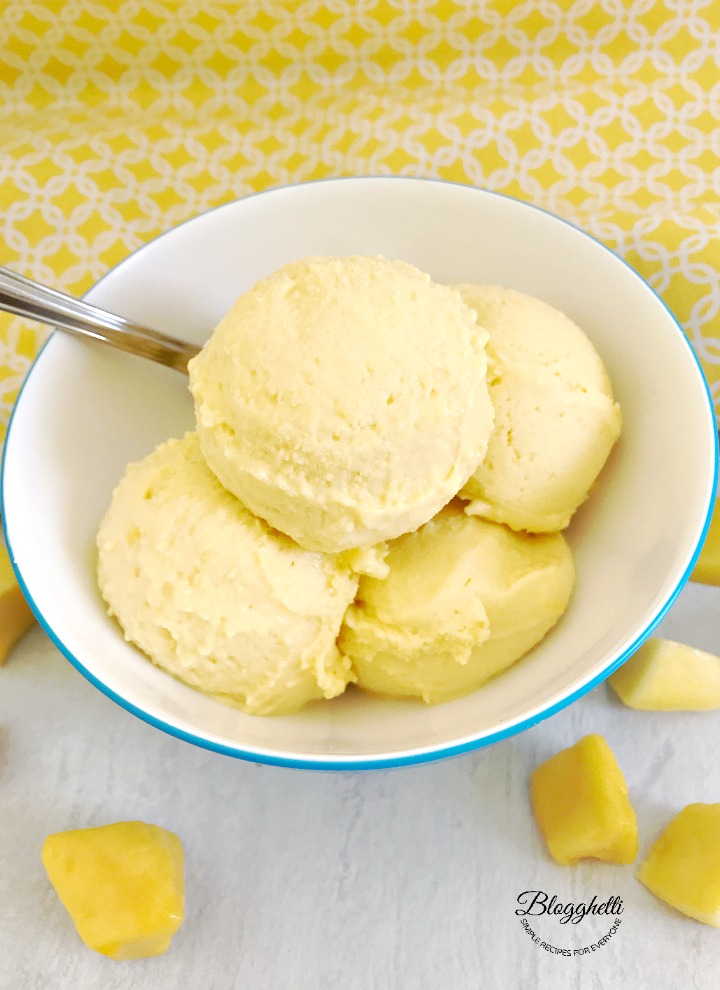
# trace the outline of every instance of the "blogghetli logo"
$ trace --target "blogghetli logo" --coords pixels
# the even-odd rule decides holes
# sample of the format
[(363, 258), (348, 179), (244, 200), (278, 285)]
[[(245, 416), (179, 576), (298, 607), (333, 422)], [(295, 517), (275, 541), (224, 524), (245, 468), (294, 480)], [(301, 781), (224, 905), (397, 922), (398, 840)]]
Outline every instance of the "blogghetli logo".
[[(620, 916), (623, 912), (623, 900), (617, 895), (600, 902), (595, 895), (589, 902), (561, 902), (555, 893), (551, 896), (541, 890), (529, 890), (521, 893), (517, 898), (518, 907), (514, 913), (520, 917), (523, 929), (540, 948), (551, 953), (568, 957), (589, 954), (605, 946), (618, 931), (622, 923)], [(608, 928), (597, 938), (587, 944), (575, 947), (563, 947), (537, 934), (527, 917), (546, 916), (564, 926), (578, 926), (591, 917), (605, 916), (613, 920)]]

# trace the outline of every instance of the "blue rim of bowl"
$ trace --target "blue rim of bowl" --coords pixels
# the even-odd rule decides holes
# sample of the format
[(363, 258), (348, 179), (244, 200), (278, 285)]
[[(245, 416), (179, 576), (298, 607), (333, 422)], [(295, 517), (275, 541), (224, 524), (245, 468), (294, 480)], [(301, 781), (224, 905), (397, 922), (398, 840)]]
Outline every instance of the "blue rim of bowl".
[[(216, 753), (260, 764), (296, 769), (331, 771), (383, 769), (434, 762), (480, 749), (520, 733), (557, 713), (599, 685), (640, 647), (666, 615), (690, 577), (702, 549), (710, 524), (717, 496), (720, 453), (720, 435), (715, 431), (713, 477), (708, 510), (697, 545), (687, 566), (664, 602), (622, 653), (588, 681), (557, 701), (526, 717), (488, 734), (452, 745), (390, 756), (355, 758), (343, 755), (337, 759), (282, 756), (219, 743), (177, 727), (136, 706), (103, 683), (65, 646), (45, 620), (14, 561), (6, 522), (4, 485), (7, 443), (10, 437), (14, 416), (25, 388), (47, 345), (57, 331), (53, 332), (37, 355), (20, 389), (9, 420), (0, 465), (0, 511), (4, 536), (13, 568), (19, 584), (40, 625), (55, 646), (78, 671), (104, 695), (141, 720), (185, 742)], [(663, 299), (635, 269), (602, 242), (578, 226), (540, 207), (509, 195), (458, 182), (431, 177), (374, 175), (370, 176), (339, 176), (277, 186), (228, 201), (194, 216), (162, 233), (134, 250), (98, 280), (92, 288), (97, 287), (119, 267), (150, 244), (193, 221), (244, 200), (305, 186), (362, 179), (366, 180), (430, 182), (471, 190), (510, 201), (548, 216), (588, 238), (626, 267), (660, 303), (675, 325), (698, 370), (705, 392), (712, 420), (716, 420), (713, 400), (700, 360), (677, 319)]]

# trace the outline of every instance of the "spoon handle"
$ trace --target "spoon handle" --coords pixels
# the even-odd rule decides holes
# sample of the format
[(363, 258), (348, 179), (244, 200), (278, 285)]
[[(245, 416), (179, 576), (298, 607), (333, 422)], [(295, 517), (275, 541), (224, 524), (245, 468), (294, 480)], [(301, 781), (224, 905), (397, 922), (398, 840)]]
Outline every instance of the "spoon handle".
[(158, 332), (141, 324), (127, 320), (59, 291), (40, 284), (5, 267), (0, 265), (0, 310), (35, 320), (77, 335), (88, 336), (121, 350), (149, 359), (186, 373), (188, 361), (198, 353), (199, 347)]

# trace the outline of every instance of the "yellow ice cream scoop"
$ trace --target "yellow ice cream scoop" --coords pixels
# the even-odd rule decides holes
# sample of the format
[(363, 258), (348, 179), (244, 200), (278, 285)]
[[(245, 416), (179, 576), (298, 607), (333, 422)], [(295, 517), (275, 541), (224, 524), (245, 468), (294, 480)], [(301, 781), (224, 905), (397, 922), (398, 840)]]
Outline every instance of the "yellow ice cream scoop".
[(477, 313), (478, 325), (488, 331), (488, 384), (496, 416), (486, 455), (460, 494), (471, 501), (469, 511), (521, 531), (548, 532), (565, 529), (577, 507), (585, 500), (621, 431), (621, 417), (602, 361), (586, 335), (567, 316), (538, 299), (510, 289), (483, 285), (460, 285), (459, 290), (466, 303)]
[(137, 645), (159, 666), (190, 685), (255, 714), (283, 714), (297, 710), (310, 700), (341, 695), (351, 677), (349, 661), (340, 655), (335, 645), (343, 615), (357, 589), (357, 577), (336, 558), (306, 551), (256, 517), (222, 487), (203, 460), (196, 433), (189, 433), (181, 440), (169, 440), (141, 461), (129, 466), (115, 493), (98, 532), (98, 574), (101, 593), (130, 641)]
[(429, 276), (406, 263), (374, 257), (324, 257), (293, 262), (258, 283), (237, 300), (188, 369), (204, 459), (219, 480), (252, 511), (308, 549), (332, 553), (371, 546), (413, 530), (428, 520), (460, 490), (484, 455), (494, 419), (486, 382), (485, 332), (477, 326), (474, 314), (454, 289), (433, 283)]
[(535, 535), (515, 533), (508, 528), (464, 513), (460, 502), (454, 501), (423, 527), (394, 541), (385, 560), (390, 572), (385, 579), (361, 577), (357, 600), (346, 614), (339, 641), (341, 650), (351, 658), (359, 686), (377, 693), (421, 698), (428, 703), (438, 703), (471, 691), (519, 659), (545, 635), (566, 609), (574, 583), (574, 568), (571, 550), (561, 534)]

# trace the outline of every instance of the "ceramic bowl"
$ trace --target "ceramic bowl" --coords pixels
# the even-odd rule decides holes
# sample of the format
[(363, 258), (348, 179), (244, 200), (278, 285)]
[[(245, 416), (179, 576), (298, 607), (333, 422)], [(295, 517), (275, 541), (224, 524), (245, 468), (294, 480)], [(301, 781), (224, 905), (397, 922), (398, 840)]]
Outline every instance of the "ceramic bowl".
[(522, 661), (474, 694), (433, 708), (419, 702), (382, 700), (352, 689), (336, 701), (315, 703), (297, 715), (267, 718), (250, 716), (208, 698), (163, 673), (127, 642), (107, 615), (96, 586), (94, 541), (98, 524), (126, 464), (194, 425), (187, 381), (179, 373), (55, 332), (34, 364), (14, 410), (5, 448), (2, 475), (2, 511), (7, 540), (21, 583), (42, 625), (63, 654), (106, 695), (153, 725), (197, 745), (252, 761), (304, 768), (353, 769), (420, 763), (487, 745), (526, 728), (566, 706), (606, 678), (650, 634), (689, 577), (707, 526), (717, 483), (717, 428), (705, 379), (686, 337), (663, 302), (631, 268), (605, 247), (566, 222), (514, 199), (447, 182), (406, 178), (348, 178), (280, 188), (221, 206), (160, 236), (113, 269), (87, 295), (91, 302), (200, 344), (237, 296), (260, 278), (290, 261), (309, 255), (378, 254), (411, 262), (441, 282), (491, 282), (532, 293), (565, 312), (588, 333), (606, 365), (623, 412), (624, 432), (587, 503), (578, 511), (567, 533), (577, 559), (577, 585), (570, 607), (554, 631)]

